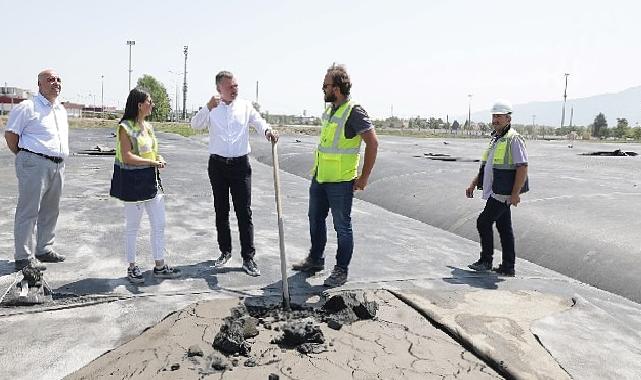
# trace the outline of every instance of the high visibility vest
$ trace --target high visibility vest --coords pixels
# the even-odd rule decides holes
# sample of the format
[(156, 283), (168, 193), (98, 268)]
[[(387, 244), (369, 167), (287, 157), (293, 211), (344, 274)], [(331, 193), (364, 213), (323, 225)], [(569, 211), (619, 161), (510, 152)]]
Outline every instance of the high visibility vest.
[[(481, 168), (479, 174), (479, 188), (482, 188), (483, 174), (490, 151), (494, 145), (494, 152), (492, 164), (493, 170), (492, 192), (496, 194), (510, 195), (514, 184), (516, 173), (516, 166), (513, 161), (511, 145), (514, 138), (523, 139), (514, 129), (510, 127), (506, 134), (499, 138), (496, 142), (491, 141), (487, 149), (483, 152), (481, 160)], [(525, 183), (519, 193), (526, 193), (529, 189), (529, 181), (527, 177)]]
[(120, 139), (118, 138), (119, 128), (123, 127), (128, 136), (132, 146), (131, 152), (134, 154), (146, 159), (157, 161), (159, 157), (157, 140), (152, 127), (147, 128), (147, 134), (143, 135), (140, 126), (136, 123), (124, 119), (119, 125), (116, 134), (116, 157), (115, 159), (116, 165), (129, 169), (139, 169), (141, 166), (132, 167), (131, 165), (126, 165), (122, 159), (122, 150), (120, 144)]
[(345, 137), (345, 124), (355, 104), (353, 101), (349, 100), (343, 104), (332, 114), (332, 110), (331, 106), (327, 107), (322, 117), (322, 126), (320, 140), (315, 153), (314, 171), (317, 183), (325, 183), (350, 181), (357, 177), (357, 170), (360, 158), (360, 149), (362, 138), (358, 135), (349, 139)]

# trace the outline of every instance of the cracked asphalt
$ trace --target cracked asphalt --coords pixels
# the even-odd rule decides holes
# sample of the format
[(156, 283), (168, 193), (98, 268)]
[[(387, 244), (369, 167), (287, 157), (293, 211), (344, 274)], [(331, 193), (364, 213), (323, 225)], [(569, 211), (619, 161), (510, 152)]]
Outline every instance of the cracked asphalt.
[[(152, 277), (146, 219), (139, 234), (139, 260), (145, 272), (145, 285), (135, 286), (126, 281), (122, 239), (123, 217), (122, 203), (107, 196), (114, 157), (73, 156), (67, 161), (66, 178), (55, 248), (68, 257), (66, 263), (49, 265), (45, 277), (57, 295), (68, 295), (51, 304), (34, 307), (0, 308), (0, 377), (57, 379), (82, 373), (83, 368), (137, 341), (179, 313), (198, 307), (210, 307), (215, 315), (225, 315), (240, 297), (277, 296), (281, 289), (277, 223), (271, 167), (261, 162), (270, 145), (260, 138), (251, 140), (258, 161), (253, 159), (253, 206), (258, 263), (264, 275), (254, 279), (241, 272), (235, 217), (231, 221), (235, 247), (229, 266), (216, 272), (210, 267), (217, 253), (211, 192), (206, 172), (207, 156), (206, 143), (202, 137), (188, 138), (160, 133), (160, 147), (169, 164), (162, 176), (166, 193), (168, 262), (182, 269), (183, 279), (158, 281)], [(379, 188), (375, 181), (355, 202), (353, 216), (355, 236), (355, 252), (346, 289), (385, 290), (414, 297), (413, 306), (392, 297), (395, 312), (421, 316), (422, 324), (412, 334), (435, 330), (450, 341), (441, 348), (424, 350), (417, 336), (401, 338), (403, 348), (387, 355), (370, 335), (372, 354), (352, 361), (353, 368), (377, 363), (383, 378), (397, 377), (399, 368), (407, 369), (401, 376), (433, 373), (440, 353), (449, 352), (447, 374), (464, 367), (491, 377), (537, 378), (537, 373), (525, 373), (518, 355), (509, 355), (491, 338), (506, 331), (490, 311), (505, 307), (516, 312), (508, 318), (525, 334), (537, 335), (534, 344), (543, 346), (549, 357), (530, 365), (528, 372), (554, 364), (570, 377), (577, 379), (601, 378), (634, 378), (641, 370), (641, 307), (633, 301), (525, 260), (517, 259), (517, 278), (509, 279), (467, 271), (466, 265), (477, 259), (478, 243), (395, 210), (366, 198), (369, 191), (382, 199), (382, 190), (403, 209), (417, 208), (402, 191)], [(307, 203), (308, 179), (283, 171), (281, 178), (287, 257), (290, 262), (302, 259), (308, 250)], [(13, 281), (13, 217), (17, 189), (11, 153), (0, 143), (0, 286), (5, 290)], [(568, 309), (550, 308), (537, 322), (518, 319), (519, 303), (512, 300), (523, 292), (561, 299)], [(309, 278), (293, 272), (288, 273), (292, 299), (303, 304), (323, 292), (322, 281), (329, 274), (327, 270)], [(72, 129), (70, 135), (72, 152), (100, 145), (114, 145), (108, 129)], [(301, 151), (314, 146), (302, 136), (283, 136), (279, 144), (282, 168), (289, 162), (301, 162)], [(387, 172), (399, 161), (394, 146), (414, 142), (382, 136), (381, 153), (376, 169)], [(363, 340), (347, 334), (334, 337), (343, 355), (354, 359)], [(376, 337), (393, 340), (400, 335), (385, 336), (398, 320), (382, 316)], [(334, 264), (335, 238), (330, 234), (327, 250), (328, 269)], [(465, 214), (479, 213), (482, 202), (464, 204)], [(324, 358), (315, 363), (328, 371), (352, 367), (332, 366)], [(479, 303), (467, 294), (475, 292), (488, 292)], [(281, 364), (273, 363), (253, 368), (257, 371), (277, 368)], [(495, 290), (512, 294), (513, 298), (491, 296)], [(208, 336), (202, 332), (193, 338), (208, 343)], [(555, 208), (539, 201), (540, 212)], [(530, 346), (507, 346), (527, 352)], [(312, 360), (297, 358), (294, 365)], [(435, 214), (443, 213), (443, 208), (433, 207)], [(478, 321), (487, 321), (479, 333)], [(440, 300), (451, 300), (445, 308)], [(374, 374), (363, 372), (363, 379)]]

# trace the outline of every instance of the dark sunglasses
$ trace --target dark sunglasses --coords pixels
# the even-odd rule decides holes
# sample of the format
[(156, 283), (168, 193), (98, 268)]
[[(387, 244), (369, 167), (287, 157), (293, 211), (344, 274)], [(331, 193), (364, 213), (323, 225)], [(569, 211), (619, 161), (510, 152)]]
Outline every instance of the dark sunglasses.
[(46, 79), (48, 83), (55, 83), (53, 82), (61, 83), (62, 81), (60, 77), (48, 77)]

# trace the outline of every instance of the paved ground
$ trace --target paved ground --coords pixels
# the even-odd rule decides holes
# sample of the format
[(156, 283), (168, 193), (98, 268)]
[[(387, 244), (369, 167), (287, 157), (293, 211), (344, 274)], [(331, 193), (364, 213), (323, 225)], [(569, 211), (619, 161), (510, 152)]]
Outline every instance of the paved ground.
[[(215, 273), (209, 266), (217, 254), (212, 201), (206, 171), (206, 147), (201, 138), (189, 139), (161, 133), (161, 147), (169, 165), (163, 175), (167, 198), (167, 237), (168, 261), (184, 270), (183, 280), (154, 281), (148, 270), (152, 267), (145, 220), (139, 241), (141, 263), (147, 269), (145, 286), (133, 286), (125, 280), (125, 264), (122, 252), (123, 205), (107, 196), (113, 157), (72, 156), (67, 162), (67, 177), (56, 247), (69, 258), (65, 264), (50, 265), (46, 278), (58, 294), (70, 295), (41, 308), (0, 308), (0, 378), (60, 378), (79, 369), (102, 354), (131, 340), (172, 312), (197, 302), (251, 295), (278, 294), (280, 287), (278, 239), (271, 167), (253, 160), (253, 206), (256, 230), (257, 260), (264, 275), (252, 279), (241, 272), (237, 250), (229, 268)], [(356, 249), (346, 289), (388, 289), (423, 315), (445, 321), (443, 329), (450, 332), (465, 330), (456, 340), (487, 363), (506, 357), (516, 364), (507, 363), (506, 373), (517, 377), (518, 356), (500, 356), (506, 352), (492, 337), (503, 328), (492, 320), (520, 327), (521, 334), (535, 334), (557, 365), (574, 378), (624, 378), (632, 378), (641, 371), (641, 306), (622, 297), (603, 291), (519, 258), (517, 278), (507, 280), (466, 270), (466, 265), (476, 259), (478, 243), (359, 199), (353, 205)], [(281, 174), (287, 253), (289, 262), (304, 258), (308, 247), (306, 212), (308, 179), (285, 173)], [(12, 273), (12, 229), (16, 187), (11, 154), (2, 145), (0, 172), (0, 283), (5, 289), (16, 278)], [(108, 130), (71, 130), (72, 150), (76, 151), (98, 145), (114, 144)], [(293, 295), (304, 298), (317, 293), (327, 271), (309, 279), (289, 273)], [(522, 317), (527, 311), (519, 300), (525, 293), (530, 303), (566, 305), (566, 309), (552, 308), (535, 321)], [(284, 137), (279, 145), (283, 162), (295, 159), (301, 137)], [(383, 171), (397, 155), (383, 149), (380, 161)], [(497, 308), (522, 310), (521, 315), (498, 315), (488, 312)], [(329, 238), (328, 264), (333, 265), (334, 239)], [(446, 308), (434, 298), (451, 300)], [(264, 140), (252, 143), (260, 157), (260, 145)], [(442, 311), (450, 308), (459, 312), (446, 314)], [(475, 295), (486, 301), (487, 310)], [(479, 341), (478, 333), (490, 337)]]
[[(527, 141), (530, 166), (530, 192), (523, 196), (521, 206), (513, 210), (513, 223), (515, 231), (518, 256), (586, 283), (624, 296), (636, 302), (641, 302), (641, 278), (636, 271), (625, 268), (641, 268), (641, 219), (637, 216), (641, 205), (641, 144), (622, 144), (576, 141), (568, 149), (569, 141)], [(465, 238), (477, 241), (476, 219), (484, 204), (478, 192), (475, 200), (466, 200), (464, 191), (477, 171), (480, 163), (472, 161), (479, 158), (487, 142), (479, 139), (430, 139), (383, 137), (381, 151), (367, 191), (357, 195), (361, 199), (380, 206), (392, 212), (410, 217), (432, 226), (452, 232)], [(303, 177), (312, 165), (312, 151), (316, 143), (314, 137), (298, 137), (283, 150), (281, 168)], [(636, 151), (640, 156), (622, 157), (583, 156), (579, 153), (599, 151), (612, 151), (619, 148), (626, 151)], [(267, 147), (256, 145), (254, 155), (264, 163), (272, 159)], [(427, 159), (425, 154), (447, 154), (458, 161), (439, 161)]]

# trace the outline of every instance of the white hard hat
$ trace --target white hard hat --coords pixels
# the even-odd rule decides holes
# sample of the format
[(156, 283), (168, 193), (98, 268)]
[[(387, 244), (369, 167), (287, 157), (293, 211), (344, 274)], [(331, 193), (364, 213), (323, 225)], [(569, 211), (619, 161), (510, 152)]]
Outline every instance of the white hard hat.
[(505, 100), (497, 100), (492, 107), (491, 112), (493, 114), (500, 114), (498, 115), (511, 114), (512, 112), (512, 107), (511, 103)]

